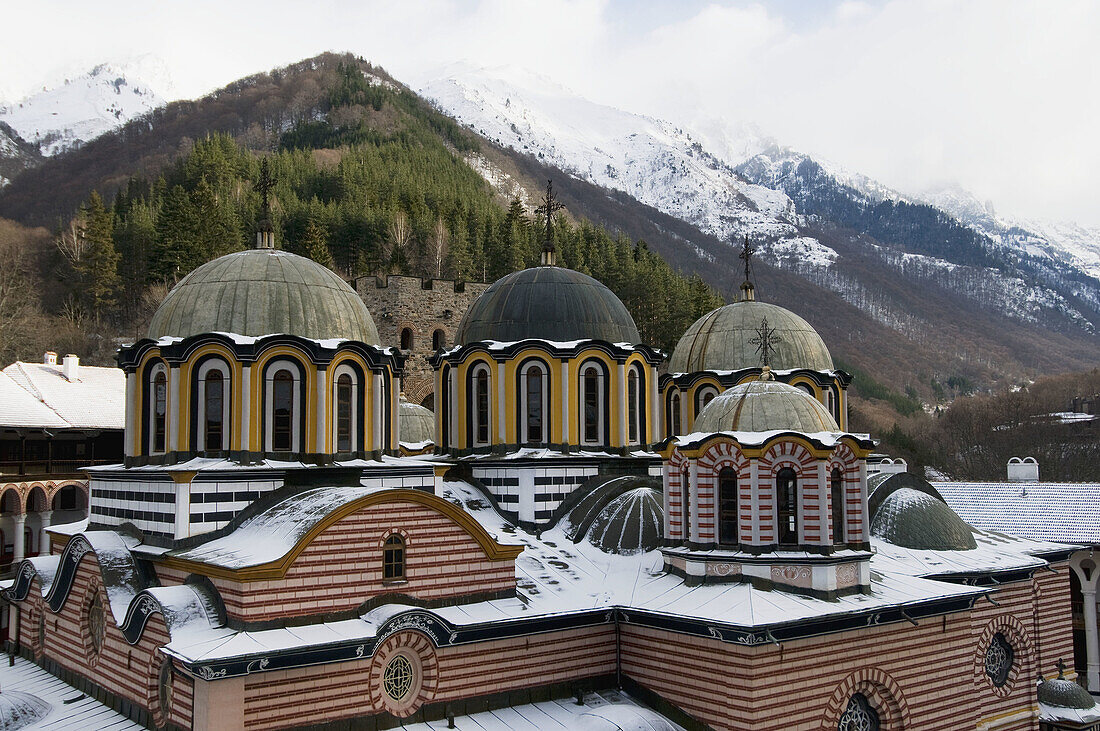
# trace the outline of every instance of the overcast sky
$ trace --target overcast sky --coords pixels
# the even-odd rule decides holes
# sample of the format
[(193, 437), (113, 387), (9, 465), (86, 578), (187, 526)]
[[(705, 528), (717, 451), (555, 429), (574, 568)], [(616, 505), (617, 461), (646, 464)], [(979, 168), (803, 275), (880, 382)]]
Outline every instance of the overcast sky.
[(792, 0), (759, 3), (637, 0), (485, 0), (478, 2), (443, 0), (213, 2), (188, 0), (95, 3), (42, 1), (5, 4), (5, 41), (0, 47), (0, 99), (13, 100), (104, 61), (151, 57), (164, 61), (176, 97), (194, 97), (237, 78), (325, 51), (353, 50), (414, 86), (456, 61), (489, 66), (512, 64), (530, 68), (593, 100), (685, 123), (712, 117), (754, 123), (782, 143), (824, 157), (907, 192), (945, 183), (959, 183), (1008, 214), (1067, 219), (1100, 226), (1100, 51), (1100, 3), (1090, 1), (941, 0), (876, 2)]

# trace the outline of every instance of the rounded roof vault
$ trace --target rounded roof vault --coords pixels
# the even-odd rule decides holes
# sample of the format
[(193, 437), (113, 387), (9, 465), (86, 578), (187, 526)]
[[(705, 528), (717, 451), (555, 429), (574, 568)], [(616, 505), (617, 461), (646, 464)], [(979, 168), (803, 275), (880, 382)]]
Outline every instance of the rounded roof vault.
[(760, 432), (779, 430), (806, 433), (839, 432), (840, 428), (830, 413), (814, 398), (801, 389), (775, 380), (754, 380), (728, 389), (712, 400), (696, 418), (691, 431), (711, 433), (727, 431)]

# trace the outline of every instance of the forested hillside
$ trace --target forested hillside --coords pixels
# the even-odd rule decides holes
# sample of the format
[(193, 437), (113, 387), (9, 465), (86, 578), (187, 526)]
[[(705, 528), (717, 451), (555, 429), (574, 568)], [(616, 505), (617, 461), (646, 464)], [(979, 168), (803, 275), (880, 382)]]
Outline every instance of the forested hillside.
[[(392, 273), (487, 281), (538, 262), (546, 219), (531, 215), (517, 199), (505, 207), (482, 177), (458, 157), (460, 152), (475, 149), (478, 141), (407, 91), (382, 78), (365, 76), (356, 64), (330, 58), (324, 118), (294, 121), (266, 150), (252, 151), (223, 132), (190, 143), (155, 176), (133, 175), (106, 201), (94, 189), (57, 236), (57, 253), (39, 274), (58, 285), (40, 305), (44, 313), (62, 314), (95, 332), (95, 341), (110, 343), (114, 332), (140, 337), (143, 322), (172, 283), (203, 262), (250, 245), (260, 211), (260, 196), (255, 187), (264, 160), (275, 180), (272, 216), (282, 246), (333, 268), (349, 279), (368, 274)], [(551, 225), (562, 262), (605, 281), (631, 308), (644, 340), (668, 349), (695, 318), (722, 302), (702, 281), (679, 276), (642, 241), (633, 241), (588, 222), (556, 216)], [(38, 357), (13, 343), (5, 359)], [(107, 345), (92, 352), (93, 360), (107, 356)]]

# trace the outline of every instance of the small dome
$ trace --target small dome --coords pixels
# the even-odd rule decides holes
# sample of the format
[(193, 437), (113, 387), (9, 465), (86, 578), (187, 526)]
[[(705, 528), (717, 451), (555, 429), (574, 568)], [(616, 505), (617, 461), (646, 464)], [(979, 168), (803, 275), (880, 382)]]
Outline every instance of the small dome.
[(778, 430), (806, 433), (839, 432), (840, 428), (824, 406), (803, 390), (777, 381), (767, 380), (756, 380), (738, 385), (725, 391), (711, 401), (696, 418), (691, 431), (711, 433), (726, 431), (759, 432)]
[(28, 693), (17, 691), (5, 691), (0, 694), (0, 731), (12, 731), (30, 726), (47, 716), (51, 709), (50, 703), (38, 697)]
[(599, 476), (579, 487), (573, 494), (575, 498), (566, 501), (560, 523), (564, 533), (576, 543), (586, 540), (607, 553), (628, 554), (652, 550), (658, 547), (664, 517), (662, 488), (660, 480), (649, 476), (622, 475), (618, 476)]
[(400, 442), (406, 444), (420, 444), (426, 442), (434, 443), (435, 437), (435, 417), (432, 411), (424, 407), (402, 399), (399, 404), (400, 412)]
[(638, 343), (639, 334), (632, 317), (618, 297), (605, 286), (590, 276), (565, 268), (544, 266), (515, 272), (495, 281), (470, 307), (457, 328), (456, 343), (464, 345), (484, 340), (510, 342), (532, 338), (556, 341), (593, 339), (615, 342)]
[(772, 369), (783, 370), (801, 368), (819, 371), (829, 371), (834, 369), (832, 358), (821, 337), (803, 318), (779, 306), (757, 301), (739, 301), (713, 310), (694, 322), (680, 339), (674, 350), (669, 363), (671, 373), (687, 373), (705, 370), (737, 370), (761, 366), (761, 360), (757, 345), (751, 341), (759, 336), (757, 332), (764, 319), (778, 338), (772, 349), (769, 362)]
[(375, 345), (380, 343), (377, 329), (363, 301), (350, 286), (331, 270), (307, 258), (276, 249), (253, 249), (229, 254), (202, 265), (183, 278), (169, 293), (153, 317), (148, 330), (148, 338), (185, 337), (202, 333), (223, 332), (255, 337), (273, 334), (290, 334), (312, 339), (348, 339)]
[(1056, 679), (1045, 680), (1039, 683), (1037, 689), (1038, 701), (1049, 706), (1085, 710), (1094, 708), (1095, 702), (1090, 693), (1074, 681), (1060, 677)]
[(901, 487), (888, 494), (872, 515), (871, 531), (872, 535), (897, 546), (914, 549), (952, 551), (971, 550), (977, 547), (971, 528), (945, 503), (928, 493), (909, 487)]

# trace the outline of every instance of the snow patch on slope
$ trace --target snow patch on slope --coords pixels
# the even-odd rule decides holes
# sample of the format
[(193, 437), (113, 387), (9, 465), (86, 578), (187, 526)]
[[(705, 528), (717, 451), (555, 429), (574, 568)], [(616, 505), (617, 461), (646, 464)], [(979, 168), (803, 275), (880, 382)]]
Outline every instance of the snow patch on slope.
[[(87, 73), (42, 90), (18, 102), (0, 106), (0, 121), (6, 122), (24, 139), (37, 145), (44, 155), (53, 155), (74, 148), (164, 104), (161, 94), (154, 90), (154, 85), (165, 88), (170, 86), (165, 73), (159, 73), (155, 64), (145, 61), (135, 64), (102, 63)], [(152, 84), (139, 80), (138, 74), (156, 79)]]

